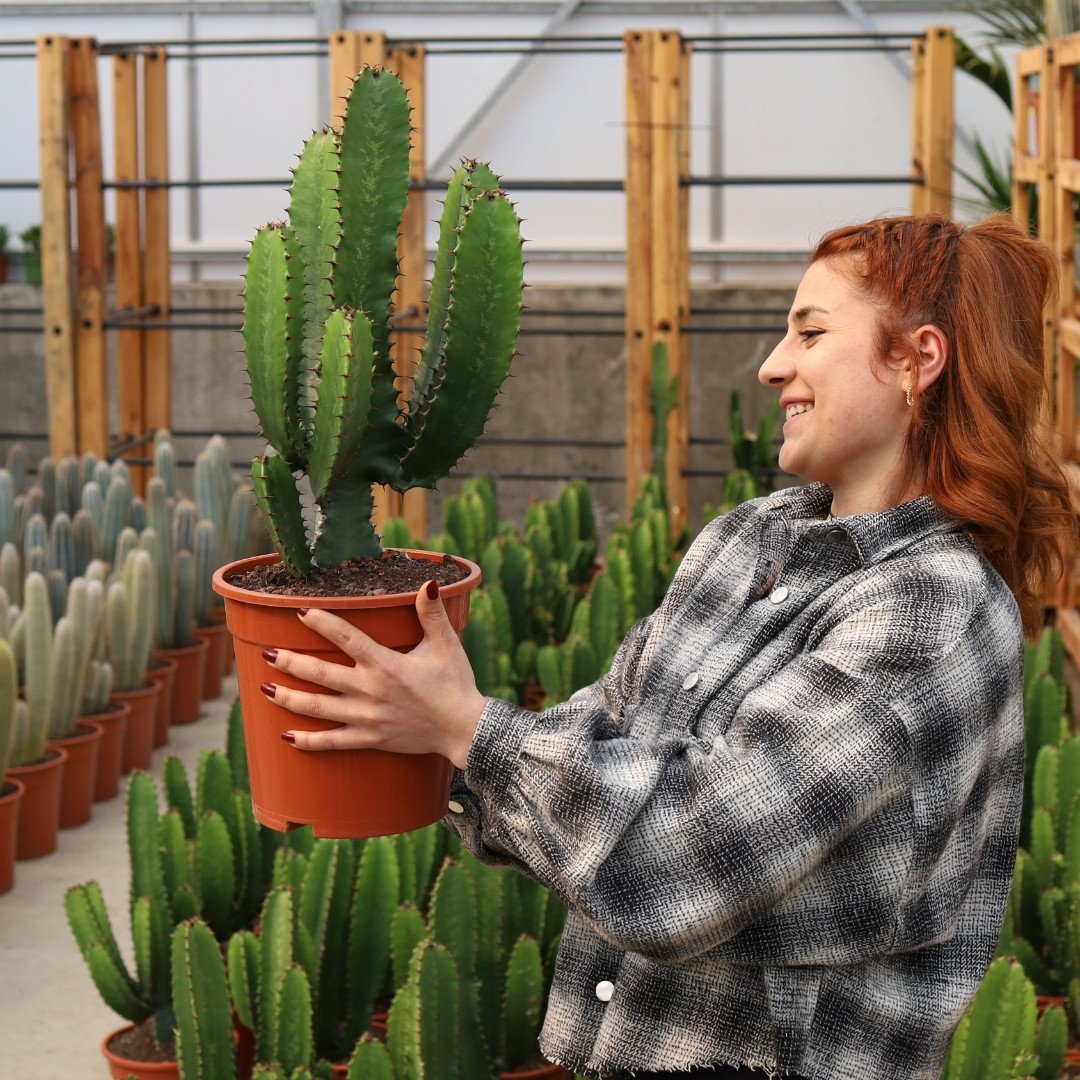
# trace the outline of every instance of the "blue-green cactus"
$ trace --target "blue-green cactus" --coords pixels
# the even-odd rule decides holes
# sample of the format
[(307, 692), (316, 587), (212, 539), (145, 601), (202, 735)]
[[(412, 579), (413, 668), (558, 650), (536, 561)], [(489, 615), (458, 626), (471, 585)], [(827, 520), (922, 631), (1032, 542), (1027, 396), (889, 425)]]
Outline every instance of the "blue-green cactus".
[[(456, 171), (447, 190), (432, 283), (427, 334), (404, 413), (400, 410), (391, 357), (390, 302), (397, 280), (397, 238), (409, 184), (409, 108), (404, 88), (392, 72), (364, 67), (351, 87), (341, 131), (318, 131), (308, 141), (294, 171), (288, 223), (261, 228), (254, 239), (245, 277), (244, 343), (253, 402), (263, 435), (275, 452), (254, 461), (251, 477), (260, 509), (284, 562), (297, 574), (382, 550), (370, 521), (373, 502), (370, 485), (383, 482), (400, 491), (435, 485), (479, 438), (514, 353), (520, 315), (523, 263), (518, 219), (488, 167), (468, 161)], [(317, 507), (314, 541), (310, 548), (293, 473), (306, 472)]]

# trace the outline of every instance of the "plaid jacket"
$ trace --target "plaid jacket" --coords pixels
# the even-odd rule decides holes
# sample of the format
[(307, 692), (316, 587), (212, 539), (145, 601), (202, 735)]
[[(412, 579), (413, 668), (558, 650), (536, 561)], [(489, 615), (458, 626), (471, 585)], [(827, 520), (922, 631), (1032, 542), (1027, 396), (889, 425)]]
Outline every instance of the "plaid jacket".
[(730, 1062), (822, 1080), (937, 1080), (952, 1033), (996, 949), (1014, 863), (1023, 780), (1022, 632), (1014, 598), (966, 533), (924, 497), (888, 511), (825, 522), (830, 492), (812, 484), (744, 504), (706, 527), (689, 550), (659, 610), (631, 630), (606, 677), (541, 715), (489, 699), (464, 771), (455, 775), (451, 825), (481, 859), (514, 866), (556, 892), (570, 906), (540, 1044), (546, 1056), (574, 1069), (602, 1076)]

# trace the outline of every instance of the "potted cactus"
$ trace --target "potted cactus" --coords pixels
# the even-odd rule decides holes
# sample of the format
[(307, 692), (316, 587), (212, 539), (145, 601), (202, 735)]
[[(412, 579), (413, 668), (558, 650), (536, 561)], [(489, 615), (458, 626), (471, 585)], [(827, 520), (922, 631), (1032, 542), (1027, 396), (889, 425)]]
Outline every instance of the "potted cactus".
[[(19, 813), (25, 788), (21, 782), (5, 774), (14, 736), (17, 702), (17, 671), (14, 653), (7, 641), (0, 637), (0, 894), (8, 891), (14, 886), (14, 866), (16, 855)], [(4, 592), (0, 588), (0, 599)]]
[[(393, 73), (370, 67), (361, 69), (347, 99), (341, 130), (317, 131), (305, 144), (290, 188), (289, 223), (264, 226), (254, 238), (245, 276), (243, 334), (253, 402), (262, 433), (274, 452), (255, 459), (251, 473), (255, 496), (278, 553), (224, 566), (215, 575), (215, 588), (225, 596), (228, 626), (234, 637), (256, 816), (282, 831), (308, 822), (319, 837), (371, 836), (419, 828), (445, 813), (452, 766), (437, 755), (396, 755), (370, 750), (298, 754), (279, 739), (286, 728), (309, 721), (286, 712), (259, 692), (259, 684), (276, 677), (261, 656), (266, 647), (283, 647), (342, 663), (346, 657), (300, 623), (294, 611), (314, 603), (340, 614), (383, 643), (406, 650), (420, 641), (414, 593), (427, 579), (439, 579), (448, 615), (459, 634), (467, 618), (469, 592), (480, 582), (476, 564), (431, 553), (383, 551), (371, 520), (374, 483), (400, 490), (434, 486), (479, 438), (514, 354), (520, 319), (523, 259), (518, 218), (488, 166), (467, 161), (457, 169), (446, 191), (428, 309), (427, 333), (414, 374), (400, 386), (392, 362), (391, 298), (397, 282), (397, 239), (409, 184), (409, 108), (404, 88)], [(315, 502), (312, 540), (301, 502), (303, 488)]]
[(38, 285), (42, 284), (42, 261), (41, 228), (40, 224), (34, 224), (22, 231), (19, 235), (25, 249), (23, 260), (25, 279), (28, 284)]

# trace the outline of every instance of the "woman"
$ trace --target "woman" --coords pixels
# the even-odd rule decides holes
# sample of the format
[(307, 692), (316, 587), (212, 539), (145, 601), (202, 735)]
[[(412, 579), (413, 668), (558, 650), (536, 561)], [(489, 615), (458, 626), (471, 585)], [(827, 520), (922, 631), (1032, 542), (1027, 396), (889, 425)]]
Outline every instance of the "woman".
[(1044, 583), (1060, 568), (1059, 544), (1073, 526), (1064, 483), (1040, 437), (1043, 305), (1054, 280), (1050, 253), (1001, 216), (967, 229), (934, 216), (882, 220), (832, 233), (819, 246), (795, 297), (785, 336), (759, 372), (786, 412), (780, 466), (810, 482), (743, 505), (707, 526), (689, 550), (659, 610), (631, 630), (606, 677), (541, 715), (481, 696), (431, 583), (416, 602), (426, 639), (408, 656), (387, 651), (327, 612), (306, 611), (302, 619), (355, 657), (355, 668), (328, 668), (301, 656), (269, 650), (275, 667), (338, 692), (338, 697), (266, 687), (286, 709), (342, 722), (338, 730), (286, 733), (299, 750), (377, 746), (405, 752), (439, 751), (458, 767), (447, 822), (480, 858), (516, 867), (555, 891), (570, 907), (540, 1047), (554, 1061), (599, 1076), (802, 1077), (808, 1080), (937, 1080), (951, 1036), (995, 950), (1013, 869), (1023, 777), (1022, 643), (1041, 624)]

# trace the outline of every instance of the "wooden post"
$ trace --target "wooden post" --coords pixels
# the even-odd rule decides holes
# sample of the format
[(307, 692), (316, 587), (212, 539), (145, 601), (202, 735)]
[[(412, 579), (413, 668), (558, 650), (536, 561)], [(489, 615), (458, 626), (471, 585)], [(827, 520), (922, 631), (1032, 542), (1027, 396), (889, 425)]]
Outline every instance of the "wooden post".
[(627, 290), (626, 301), (627, 369), (626, 497), (631, 506), (644, 476), (652, 470), (652, 426), (649, 392), (653, 346), (660, 343), (667, 348), (669, 376), (678, 379), (679, 399), (668, 421), (668, 457), (665, 477), (674, 529), (679, 529), (688, 520), (689, 370), (685, 325), (689, 317), (689, 197), (685, 181), (689, 174), (689, 48), (676, 31), (630, 32), (624, 36), (627, 63), (626, 108), (627, 138), (626, 188), (627, 208)]
[[(426, 247), (427, 211), (427, 192), (418, 186), (413, 186), (408, 197), (399, 240), (399, 259), (401, 276), (394, 300), (394, 312), (405, 326), (425, 326), (427, 317), (427, 284), (428, 272)], [(406, 88), (411, 109), (410, 182), (419, 186), (426, 179), (425, 158), (425, 49), (418, 44), (392, 49), (386, 65), (397, 74)], [(402, 496), (388, 491), (388, 511), (404, 517), (411, 536), (421, 540), (427, 536), (427, 498), (424, 489), (413, 489)], [(404, 381), (400, 385), (405, 399), (411, 389), (411, 380), (416, 370), (419, 350), (424, 334), (420, 332), (399, 334), (395, 344), (395, 368)]]
[(341, 117), (343, 101), (359, 68), (364, 64), (385, 65), (388, 60), (384, 34), (376, 32), (363, 32), (339, 30), (331, 33), (328, 39), (330, 67), (330, 116), (332, 124)]
[(68, 39), (54, 35), (44, 35), (37, 38), (39, 102), (42, 234), (42, 299), (44, 320), (46, 380), (49, 417), (49, 448), (53, 459), (78, 454), (78, 411), (72, 283), (69, 172), (69, 124)]
[[(142, 306), (142, 254), (140, 193), (138, 188), (117, 188), (116, 200), (115, 305), (119, 313)], [(113, 63), (114, 88), (115, 178), (119, 183), (139, 181), (139, 115), (138, 70), (135, 53), (117, 53)], [(118, 366), (119, 438), (121, 442), (142, 437), (146, 431), (143, 352), (144, 334), (141, 329), (120, 329), (117, 334)], [(143, 491), (147, 470), (142, 466), (132, 466), (132, 479), (137, 491)], [(147, 448), (139, 445), (133, 452), (133, 456), (144, 456)]]
[(624, 34), (626, 151), (625, 180), (626, 213), (627, 217), (625, 311), (626, 353), (625, 375), (626, 413), (625, 492), (627, 508), (633, 505), (643, 479), (651, 470), (651, 415), (649, 409), (649, 383), (652, 347), (652, 226), (651, 195), (652, 157), (650, 85), (654, 34), (642, 31), (629, 31)]
[(955, 44), (952, 27), (934, 26), (927, 29), (925, 37), (914, 42), (913, 173), (925, 179), (925, 185), (913, 187), (912, 206), (914, 213), (939, 212), (950, 216), (952, 211), (955, 57)]
[[(145, 236), (142, 305), (156, 305), (160, 312), (156, 315), (147, 317), (147, 321), (168, 321), (171, 305), (170, 193), (167, 187), (145, 189)], [(163, 47), (155, 47), (142, 56), (143, 90), (142, 130), (145, 180), (166, 182), (169, 177), (167, 77), (167, 54)], [(149, 431), (172, 427), (171, 395), (172, 387), (171, 334), (168, 330), (148, 330), (143, 335), (143, 404), (144, 430)]]
[(106, 250), (107, 246), (103, 186), (103, 168), (96, 44), (92, 38), (75, 38), (70, 41), (69, 64), (72, 139), (74, 151), (77, 254), (77, 274), (75, 354), (78, 420), (78, 451), (104, 459), (108, 456), (110, 431), (106, 340), (104, 326), (107, 280)]

